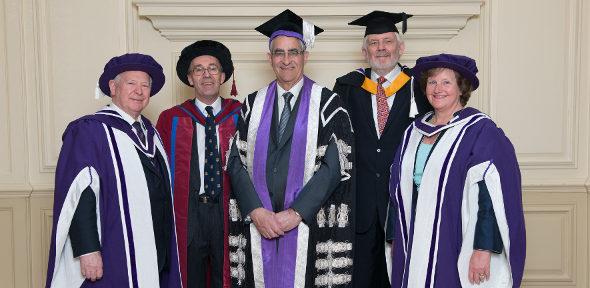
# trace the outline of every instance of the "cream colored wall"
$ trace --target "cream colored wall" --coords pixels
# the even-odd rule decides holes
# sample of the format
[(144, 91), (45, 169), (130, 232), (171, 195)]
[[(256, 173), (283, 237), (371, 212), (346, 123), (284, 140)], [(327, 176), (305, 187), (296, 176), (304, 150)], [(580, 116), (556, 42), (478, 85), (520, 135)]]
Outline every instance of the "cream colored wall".
[(129, 51), (139, 51), (153, 55), (164, 67), (168, 81), (163, 90), (152, 101), (145, 114), (154, 121), (160, 111), (187, 98), (190, 91), (181, 85), (174, 72), (176, 58), (183, 47), (194, 40), (209, 38), (222, 41), (232, 49), (236, 68), (236, 80), (241, 98), (271, 80), (272, 73), (266, 59), (266, 40), (251, 29), (287, 7), (326, 29), (319, 37), (306, 68), (307, 74), (320, 83), (331, 87), (336, 77), (364, 64), (360, 52), (362, 29), (352, 29), (344, 24), (358, 16), (375, 9), (415, 13), (405, 37), (407, 50), (401, 61), (411, 66), (418, 56), (442, 52), (461, 53), (477, 59), (482, 84), (470, 103), (491, 115), (507, 133), (515, 145), (522, 170), (525, 215), (527, 223), (528, 248), (524, 287), (588, 287), (588, 226), (590, 90), (590, 4), (582, 0), (467, 0), (363, 1), (341, 0), (257, 1), (235, 0), (227, 5), (227, 1), (155, 0), (49, 1), (45, 0), (0, 0), (0, 160), (0, 287), (42, 287), (45, 281), (48, 245), (51, 232), (53, 180), (61, 134), (69, 121), (96, 110), (109, 99), (94, 100), (93, 91), (104, 64), (110, 57)]

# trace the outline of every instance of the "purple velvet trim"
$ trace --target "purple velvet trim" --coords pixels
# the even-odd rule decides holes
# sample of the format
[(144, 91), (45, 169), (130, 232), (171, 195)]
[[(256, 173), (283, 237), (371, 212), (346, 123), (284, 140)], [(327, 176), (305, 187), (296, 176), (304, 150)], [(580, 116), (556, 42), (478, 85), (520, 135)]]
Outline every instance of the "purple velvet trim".
[(422, 117), (417, 119), (414, 121), (415, 127), (419, 130), (424, 132), (423, 134), (431, 135), (439, 132), (448, 128), (447, 126), (457, 122), (473, 115), (480, 113), (482, 113), (473, 108), (469, 107), (465, 107), (464, 109), (460, 110), (458, 114), (456, 114), (448, 124), (444, 124), (435, 126), (427, 122), (428, 118), (431, 114), (427, 114)]
[(124, 212), (126, 229), (129, 247), (130, 261), (132, 278), (131, 280), (134, 288), (138, 288), (137, 271), (135, 255), (134, 240), (133, 231), (131, 225), (131, 219), (129, 209), (129, 205), (125, 176), (123, 171), (123, 167), (122, 160), (120, 156), (118, 147), (112, 128), (108, 127), (109, 136), (112, 140), (113, 148), (116, 160), (120, 178), (120, 183)]
[[(403, 287), (405, 288), (409, 288), (408, 283), (409, 277), (410, 259), (411, 261), (414, 234), (414, 230), (415, 218), (414, 220), (415, 215), (411, 216), (410, 228), (408, 237), (409, 241), (407, 249), (406, 257), (405, 261), (404, 270)], [(428, 287), (430, 286), (426, 286), (424, 287)]]
[(284, 36), (296, 38), (304, 42), (303, 35), (297, 32), (285, 30), (278, 30), (274, 32), (273, 32), (269, 38), (269, 48), (271, 43), (276, 37), (280, 36)]
[[(99, 117), (93, 115), (84, 117), (69, 124), (64, 133), (62, 151), (56, 170), (54, 210), (54, 228), (52, 232), (52, 244), (50, 250), (47, 279), (45, 287), (49, 288), (53, 282), (53, 272), (55, 268), (55, 257), (56, 224), (58, 220), (70, 186), (80, 170), (90, 170), (89, 167), (94, 167), (100, 178), (100, 223), (112, 223), (101, 227), (101, 250), (105, 277), (100, 281), (95, 282), (85, 281), (81, 287), (130, 287), (130, 283), (135, 280), (128, 276), (127, 254), (125, 250), (123, 231), (123, 222), (126, 214), (122, 215), (118, 212), (121, 208), (128, 207), (116, 197), (110, 197), (113, 191), (117, 191), (117, 185), (122, 183), (122, 179), (116, 179), (115, 166), (120, 170), (119, 175), (124, 177), (121, 165), (120, 157), (111, 152), (108, 141), (109, 133), (112, 140), (114, 133), (107, 132), (102, 125), (113, 122), (120, 123), (121, 119), (117, 117), (110, 117), (117, 114), (104, 111), (106, 115)], [(170, 270), (160, 276), (166, 281), (159, 287), (180, 287), (178, 264), (176, 250), (176, 237), (170, 241)], [(64, 286), (63, 282), (53, 284)], [(91, 178), (92, 182), (99, 181), (95, 178)], [(136, 271), (135, 275), (140, 274), (142, 271)], [(124, 179), (124, 181), (133, 181), (133, 179)], [(106, 119), (112, 122), (101, 122)], [(115, 157), (116, 161), (112, 161), (111, 157)], [(174, 233), (174, 225), (170, 230)], [(117, 146), (114, 150), (119, 151)], [(123, 190), (126, 186), (121, 186)]]
[(94, 119), (100, 122), (104, 123), (121, 131), (127, 134), (131, 140), (135, 143), (136, 148), (137, 148), (150, 157), (154, 157), (156, 148), (155, 147), (154, 134), (155, 136), (155, 130), (150, 121), (145, 116), (141, 115), (142, 120), (147, 130), (147, 149), (143, 147), (136, 133), (131, 129), (131, 125), (123, 119), (121, 115), (115, 111), (111, 110), (104, 109), (92, 115), (84, 116), (86, 118)]
[[(261, 239), (263, 267), (265, 283), (267, 287), (293, 287), (294, 283), (297, 246), (298, 229), (295, 228), (276, 240)], [(306, 150), (308, 114), (312, 87), (314, 82), (305, 76), (304, 83), (300, 95), (300, 102), (292, 138), (289, 170), (285, 194), (284, 208), (288, 209), (303, 186)], [(253, 182), (258, 195), (265, 209), (273, 211), (266, 180), (266, 166), (272, 114), (276, 95), (276, 80), (268, 86), (255, 145), (254, 162), (258, 164), (253, 167)]]
[[(406, 248), (406, 251), (408, 251), (408, 242), (409, 238), (405, 213), (405, 210), (403, 202), (403, 198), (401, 192), (401, 188), (399, 187), (399, 183), (394, 187), (394, 183), (390, 183), (390, 188), (395, 188), (390, 191), (394, 191), (397, 195), (397, 200), (400, 211), (401, 220), (402, 228), (402, 233), (404, 242), (403, 243)], [(411, 133), (411, 129), (407, 129), (405, 134), (403, 144), (400, 148), (401, 150), (399, 154), (399, 169), (398, 167), (399, 172), (397, 176), (398, 177), (397, 181), (400, 182), (401, 180), (401, 168), (403, 164), (403, 157), (407, 149)], [(389, 172), (394, 172), (393, 170)]]
[(272, 118), (272, 113), (276, 91), (276, 81), (273, 81), (268, 87), (256, 139), (254, 154), (254, 163), (258, 164), (253, 166), (253, 183), (264, 208), (268, 210), (273, 211), (272, 205), (266, 183), (266, 164), (268, 144), (271, 131), (270, 130)]
[[(466, 174), (473, 165), (487, 161), (493, 161), (501, 178), (503, 198), (510, 235), (510, 259), (513, 281), (513, 287), (520, 287), (524, 265), (526, 242), (520, 190), (520, 174), (516, 160), (514, 149), (509, 141), (490, 119), (484, 119), (486, 115), (478, 115), (463, 125), (471, 126), (461, 131), (460, 140), (444, 154), (450, 155), (455, 147), (458, 147), (452, 162), (445, 156), (445, 162), (440, 167), (443, 171), (441, 178), (444, 178), (444, 170), (449, 170), (447, 183), (443, 188), (448, 192), (443, 195), (439, 194), (441, 190), (434, 191), (439, 195), (433, 200), (438, 202), (444, 197), (444, 201), (438, 204), (436, 209), (441, 216), (434, 223), (440, 222), (440, 229), (433, 231), (430, 248), (434, 248), (432, 241), (436, 240), (439, 248), (436, 254), (429, 253), (428, 275), (424, 284), (430, 287), (429, 283), (436, 287), (460, 287), (460, 273), (457, 269), (457, 261), (463, 240), (461, 234), (456, 230), (461, 224), (460, 214), (462, 194)], [(413, 231), (413, 219), (407, 219), (410, 229), (408, 253), (404, 253), (403, 246), (395, 245), (391, 287), (407, 287), (410, 259), (412, 255)], [(392, 167), (392, 176), (398, 174), (401, 167), (401, 158), (396, 158)], [(396, 239), (403, 239), (402, 230), (395, 230)], [(437, 260), (436, 267), (432, 262), (435, 256)], [(411, 129), (421, 129), (415, 125)], [(404, 221), (397, 217), (394, 221)], [(403, 223), (398, 223), (396, 227), (401, 227)], [(459, 193), (447, 193), (452, 190)], [(415, 124), (422, 119), (416, 119)], [(392, 181), (399, 180), (392, 177)], [(403, 199), (397, 201), (402, 204)], [(396, 186), (394, 181), (391, 185)]]
[[(433, 224), (431, 241), (429, 255), (429, 262), (428, 262), (425, 287), (429, 287), (432, 281), (431, 277), (434, 272), (435, 267), (433, 267), (434, 252), (439, 232), (437, 228), (438, 227), (439, 217), (443, 199), (441, 199), (447, 195), (442, 195), (442, 191), (447, 187), (444, 187), (444, 181), (447, 177), (450, 172), (449, 166), (452, 165), (451, 157), (455, 148), (459, 143), (462, 137), (457, 137), (454, 141), (450, 148), (446, 157), (443, 163), (441, 171), (445, 172), (440, 176), (439, 181), (437, 193), (436, 207), (436, 211), (434, 220)], [(479, 117), (475, 117), (470, 119), (468, 123), (463, 126), (459, 134), (462, 136), (465, 132), (465, 131), (472, 123), (476, 121)]]
[[(253, 168), (253, 183), (260, 199), (265, 209), (273, 211), (272, 204), (268, 190), (266, 178), (267, 150), (271, 132), (270, 130), (272, 118), (272, 113), (276, 91), (276, 81), (273, 81), (268, 87), (259, 127), (256, 139), (254, 155), (254, 163), (258, 163)], [(275, 278), (277, 266), (275, 262), (276, 254), (274, 247), (275, 240), (271, 240), (261, 237), (261, 247), (262, 261), (265, 284), (270, 287), (275, 287)]]

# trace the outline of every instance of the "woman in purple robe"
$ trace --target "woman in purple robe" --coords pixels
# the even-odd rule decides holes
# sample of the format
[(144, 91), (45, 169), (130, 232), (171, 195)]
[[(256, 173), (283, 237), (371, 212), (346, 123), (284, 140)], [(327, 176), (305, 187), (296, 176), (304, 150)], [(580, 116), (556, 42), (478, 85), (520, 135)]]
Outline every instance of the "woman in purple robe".
[(500, 128), (488, 116), (477, 110), (466, 106), (471, 94), (479, 85), (475, 60), (465, 56), (442, 54), (419, 58), (413, 70), (413, 75), (420, 79), (420, 84), (434, 110), (416, 119), (407, 129), (391, 167), (390, 194), (395, 213), (392, 218), (394, 233), (392, 287), (519, 287), (522, 279), (525, 256), (525, 232), (519, 169), (513, 146)]

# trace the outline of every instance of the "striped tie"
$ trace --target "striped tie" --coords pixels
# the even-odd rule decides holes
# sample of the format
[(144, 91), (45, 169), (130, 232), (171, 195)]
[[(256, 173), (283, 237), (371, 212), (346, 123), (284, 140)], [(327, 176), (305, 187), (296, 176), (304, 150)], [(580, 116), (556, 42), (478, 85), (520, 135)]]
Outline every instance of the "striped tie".
[(285, 100), (285, 104), (284, 104), (282, 112), (280, 116), (279, 124), (278, 137), (279, 143), (281, 139), (281, 138), (284, 133), (291, 114), (291, 106), (290, 101), (293, 96), (292, 92), (287, 92), (282, 95)]
[(384, 89), (382, 85), (386, 80), (382, 75), (378, 80), (377, 92), (376, 96), (377, 108), (377, 118), (378, 122), (379, 134), (380, 136), (382, 134), (388, 119), (389, 113), (389, 107), (387, 101), (387, 97), (385, 93)]
[(132, 124), (133, 129), (134, 127), (136, 131), (136, 133), (139, 139), (143, 146), (144, 144), (145, 146), (146, 138), (145, 133), (144, 133), (142, 128), (140, 122), (136, 121)]

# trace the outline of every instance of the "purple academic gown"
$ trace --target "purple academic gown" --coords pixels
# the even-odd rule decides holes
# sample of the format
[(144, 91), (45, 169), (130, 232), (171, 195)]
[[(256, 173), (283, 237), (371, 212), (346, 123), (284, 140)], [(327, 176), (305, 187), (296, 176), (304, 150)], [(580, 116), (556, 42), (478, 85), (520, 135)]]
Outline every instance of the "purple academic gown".
[[(105, 109), (94, 114), (83, 117), (70, 123), (64, 132), (63, 143), (56, 170), (53, 227), (49, 258), (46, 287), (181, 287), (176, 240), (175, 226), (171, 225), (171, 238), (169, 246), (169, 271), (164, 271), (159, 275), (149, 196), (145, 176), (138, 153), (153, 157), (157, 149), (166, 158), (160, 139), (151, 123), (146, 118), (142, 118), (147, 130), (147, 147), (143, 147), (129, 124), (114, 111)], [(97, 204), (97, 220), (103, 266), (103, 278), (93, 283), (81, 277), (79, 260), (73, 257), (68, 231), (81, 194), (87, 186), (95, 193)]]
[[(469, 261), (472, 253), (478, 206), (478, 182), (484, 180), (487, 185), (504, 246), (502, 254), (492, 254), (490, 280), (477, 287), (520, 287), (523, 274), (525, 258), (525, 229), (522, 202), (520, 173), (513, 146), (504, 134), (488, 116), (472, 108), (464, 108), (446, 125), (434, 126), (427, 122), (430, 113), (415, 120), (406, 131), (391, 167), (390, 193), (392, 204), (395, 208), (395, 235), (393, 256), (392, 287), (472, 287), (468, 280)], [(417, 197), (415, 216), (411, 214), (414, 164), (417, 148), (423, 136), (433, 135), (442, 132), (427, 161)]]

